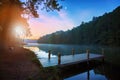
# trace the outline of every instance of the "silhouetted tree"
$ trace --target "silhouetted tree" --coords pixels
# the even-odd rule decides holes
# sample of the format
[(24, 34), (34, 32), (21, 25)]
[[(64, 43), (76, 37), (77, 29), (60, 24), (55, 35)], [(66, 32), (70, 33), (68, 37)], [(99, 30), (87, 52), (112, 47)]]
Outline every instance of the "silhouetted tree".
[(47, 11), (59, 10), (58, 11), (63, 7), (58, 4), (58, 0), (27, 0), (23, 2), (22, 0), (0, 0), (0, 45), (8, 45), (8, 43), (12, 43), (10, 41), (11, 39), (14, 43), (15, 40), (12, 35), (13, 34), (12, 31), (13, 33), (12, 29), (14, 28), (13, 25), (16, 24), (22, 24), (23, 28), (27, 31), (26, 35), (29, 36), (30, 31), (28, 27), (27, 19), (31, 18), (32, 17), (39, 17), (38, 13), (37, 12), (37, 11), (39, 7), (39, 5), (41, 5), (44, 7), (41, 9), (45, 9)]

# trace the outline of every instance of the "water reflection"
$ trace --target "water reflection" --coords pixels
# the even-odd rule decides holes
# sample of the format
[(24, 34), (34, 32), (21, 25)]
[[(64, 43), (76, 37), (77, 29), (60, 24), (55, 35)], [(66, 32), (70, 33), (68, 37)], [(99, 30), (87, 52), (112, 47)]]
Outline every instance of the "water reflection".
[(90, 80), (90, 73), (88, 69), (87, 74), (87, 80)]
[[(81, 73), (81, 70), (85, 67), (81, 65), (80, 64), (79, 68), (70, 68), (75, 70), (71, 71), (69, 71), (67, 75), (67, 73), (62, 73), (62, 78), (63, 76), (64, 80), (120, 80), (120, 75), (119, 77), (120, 71), (119, 73), (120, 69), (120, 62), (119, 64), (120, 58), (120, 47), (115, 47), (99, 46), (88, 46), (72, 45), (63, 45), (47, 44), (40, 44), (34, 45), (35, 44), (30, 45), (26, 45), (26, 48), (31, 50), (35, 52), (35, 55), (36, 53), (39, 59), (40, 57), (42, 61), (42, 58), (48, 58), (48, 51), (51, 50), (52, 50), (52, 54), (51, 56), (54, 62), (54, 59), (58, 53), (59, 52), (63, 54), (61, 55), (70, 55), (71, 53), (72, 48), (76, 49), (75, 50), (75, 54), (79, 54), (87, 51), (85, 50), (89, 48), (91, 53), (101, 53), (102, 50), (100, 49), (104, 48), (105, 52), (105, 61), (110, 62), (101, 66), (97, 66), (96, 68), (88, 69), (90, 70), (86, 69), (85, 70), (87, 71), (82, 71)], [(55, 62), (51, 63), (54, 64), (54, 63)], [(64, 74), (66, 75), (63, 75)]]
[(52, 55), (57, 55), (59, 51), (63, 57), (63, 55), (71, 55), (72, 54), (72, 50), (74, 47), (75, 51), (75, 54), (78, 54), (85, 53), (87, 48), (88, 49), (89, 49), (91, 54), (92, 53), (102, 54), (102, 50), (104, 47), (105, 55), (104, 53), (105, 57), (105, 60), (113, 63), (116, 64), (120, 65), (120, 63), (117, 62), (120, 61), (120, 53), (119, 55), (120, 51), (120, 47), (112, 47), (104, 46), (90, 45), (64, 45), (58, 44), (60, 45), (56, 44), (40, 44), (32, 43), (26, 46), (28, 46), (37, 47), (41, 50), (46, 52), (47, 54), (50, 49), (52, 51)]
[[(79, 73), (74, 75), (74, 74), (69, 77), (65, 78), (64, 80), (109, 80), (107, 79), (105, 74), (100, 74), (104, 72), (104, 68), (103, 68), (104, 66), (103, 65), (96, 65), (96, 66), (92, 66), (92, 68), (91, 69), (86, 69), (86, 68), (84, 68), (85, 71), (82, 71), (82, 70), (78, 71)], [(65, 75), (64, 77), (66, 77)], [(79, 69), (79, 68), (76, 68)], [(99, 68), (100, 68), (100, 71)], [(91, 67), (91, 66), (90, 67)]]
[(104, 66), (102, 62), (98, 61), (90, 61), (88, 65), (86, 62), (85, 62), (78, 64), (80, 65), (74, 66), (70, 66), (72, 67), (68, 69), (66, 66), (66, 69), (62, 70), (63, 75), (62, 73), (62, 75), (64, 79), (65, 80), (109, 80), (107, 79), (105, 74), (100, 74), (103, 73), (104, 73)]
[(106, 80), (108, 79), (104, 76), (99, 74), (95, 74), (94, 71), (95, 70), (91, 70), (86, 72), (70, 77), (63, 80)]
[[(118, 66), (112, 65), (109, 63), (103, 63), (105, 64), (97, 65), (95, 66), (90, 69), (86, 70), (88, 69), (84, 69), (87, 71), (78, 70), (82, 68), (75, 68), (72, 74), (71, 73), (69, 77), (69, 75), (62, 75), (63, 76), (64, 76), (64, 80), (120, 80), (119, 71), (120, 71), (120, 67)], [(66, 74), (67, 74), (67, 72), (68, 72), (69, 74), (69, 71), (67, 71), (66, 73), (66, 71), (65, 70)]]
[[(23, 47), (30, 50), (34, 52), (37, 56), (37, 57), (41, 59), (42, 58), (48, 58), (48, 52), (41, 50), (37, 47), (32, 47), (28, 46), (30, 47)], [(56, 57), (56, 55), (51, 54), (51, 57)]]
[(34, 52), (39, 52), (41, 50), (37, 47), (28, 47), (24, 46), (24, 48), (28, 49)]
[(98, 74), (105, 75), (107, 79), (108, 80), (120, 80), (120, 74), (119, 76), (120, 72), (119, 73), (120, 69), (120, 66), (118, 65), (114, 65), (110, 63), (104, 63), (103, 66), (99, 66), (95, 69), (94, 70), (95, 73)]

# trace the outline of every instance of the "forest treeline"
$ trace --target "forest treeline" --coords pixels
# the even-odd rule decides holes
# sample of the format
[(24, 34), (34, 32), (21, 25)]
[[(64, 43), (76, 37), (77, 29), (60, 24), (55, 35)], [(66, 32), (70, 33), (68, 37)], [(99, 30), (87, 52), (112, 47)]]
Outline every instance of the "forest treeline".
[(40, 43), (44, 43), (61, 44), (92, 44), (105, 45), (109, 45), (120, 46), (120, 6), (118, 7), (114, 10), (112, 12), (106, 13), (104, 15), (97, 17), (93, 17), (93, 19), (91, 21), (87, 22), (82, 22), (81, 25), (80, 25), (76, 27), (71, 30), (65, 31), (58, 31), (54, 33), (50, 34), (44, 36), (39, 38), (38, 41)]

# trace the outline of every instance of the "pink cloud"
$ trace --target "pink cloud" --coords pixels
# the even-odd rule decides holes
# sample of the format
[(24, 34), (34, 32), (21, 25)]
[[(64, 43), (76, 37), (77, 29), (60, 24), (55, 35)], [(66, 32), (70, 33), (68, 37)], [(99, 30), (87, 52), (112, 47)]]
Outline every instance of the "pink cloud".
[(53, 15), (54, 16), (49, 16), (46, 14), (42, 14), (41, 13), (40, 18), (36, 19), (33, 19), (29, 20), (29, 22), (32, 34), (34, 35), (32, 36), (40, 36), (38, 37), (48, 34), (61, 30), (65, 31), (69, 29), (72, 29), (74, 27), (74, 23), (71, 21), (73, 20), (71, 20), (67, 17), (67, 13), (65, 11), (62, 11), (57, 13), (58, 15), (59, 16), (55, 16)]

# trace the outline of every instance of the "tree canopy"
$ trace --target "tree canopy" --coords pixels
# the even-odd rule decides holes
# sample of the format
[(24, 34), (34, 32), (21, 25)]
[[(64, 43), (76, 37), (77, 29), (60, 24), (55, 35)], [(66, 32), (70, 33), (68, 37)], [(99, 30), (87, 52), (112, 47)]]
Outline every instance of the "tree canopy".
[[(12, 30), (14, 27), (14, 25), (19, 25), (19, 24), (26, 30), (26, 34), (24, 35), (30, 35), (27, 33), (30, 33), (30, 30), (28, 26), (27, 19), (29, 19), (31, 17), (39, 17), (39, 15), (37, 11), (38, 10), (40, 5), (43, 6), (42, 9), (43, 10), (45, 9), (47, 11), (59, 10), (58, 11), (63, 7), (59, 5), (58, 0), (0, 0), (0, 41), (1, 43), (5, 43), (9, 41), (9, 39), (13, 39), (14, 41), (12, 34), (14, 34)], [(14, 42), (13, 40), (12, 42)]]

